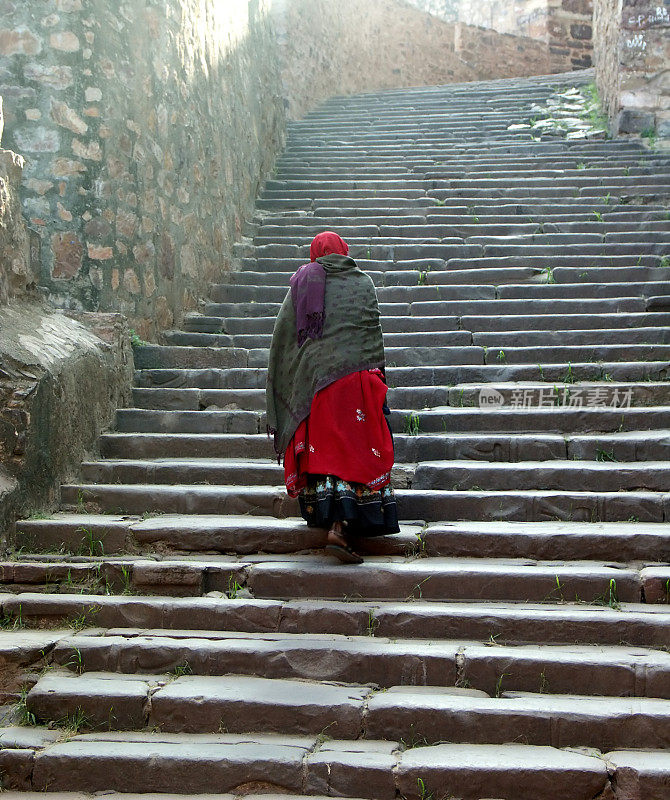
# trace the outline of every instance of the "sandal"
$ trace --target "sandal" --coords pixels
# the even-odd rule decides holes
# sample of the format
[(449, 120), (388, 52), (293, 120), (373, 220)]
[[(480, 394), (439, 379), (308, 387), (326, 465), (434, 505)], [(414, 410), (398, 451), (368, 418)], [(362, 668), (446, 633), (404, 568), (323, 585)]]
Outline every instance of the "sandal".
[(348, 545), (341, 546), (341, 545), (329, 544), (325, 546), (325, 550), (338, 559), (341, 563), (350, 564), (359, 564), (363, 563), (363, 558), (358, 554)]
[(347, 522), (335, 522), (328, 533), (329, 540), (332, 537), (331, 541), (326, 545), (325, 550), (337, 558), (341, 563), (352, 564), (359, 564), (363, 563), (363, 558), (350, 547), (342, 533), (342, 527), (346, 527)]

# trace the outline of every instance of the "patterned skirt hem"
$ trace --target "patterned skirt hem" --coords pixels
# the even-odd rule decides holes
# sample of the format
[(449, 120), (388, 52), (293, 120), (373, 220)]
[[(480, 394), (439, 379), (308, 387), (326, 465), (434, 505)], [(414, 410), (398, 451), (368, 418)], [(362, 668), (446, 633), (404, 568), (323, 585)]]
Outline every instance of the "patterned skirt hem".
[(347, 534), (354, 536), (378, 536), (399, 532), (397, 507), (393, 487), (389, 484), (378, 490), (374, 490), (362, 484), (344, 481), (336, 476), (323, 476), (309, 475), (306, 487), (299, 493), (299, 503), (302, 516), (310, 527), (330, 528), (335, 521), (347, 522)]

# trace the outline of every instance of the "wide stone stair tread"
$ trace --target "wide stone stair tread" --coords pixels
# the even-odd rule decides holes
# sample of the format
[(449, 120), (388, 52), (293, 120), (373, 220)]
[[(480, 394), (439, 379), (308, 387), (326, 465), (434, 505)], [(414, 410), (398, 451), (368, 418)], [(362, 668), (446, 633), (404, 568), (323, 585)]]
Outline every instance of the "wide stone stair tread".
[(153, 675), (172, 671), (211, 676), (232, 674), (342, 682), (354, 673), (359, 684), (375, 684), (382, 688), (400, 685), (454, 686), (458, 683), (494, 695), (502, 691), (537, 692), (548, 686), (552, 694), (578, 694), (617, 697), (625, 696), (667, 699), (670, 695), (670, 656), (661, 650), (639, 647), (550, 644), (499, 645), (460, 640), (429, 640), (323, 634), (220, 632), (196, 632), (188, 630), (137, 630), (121, 628), (107, 630), (103, 636), (94, 631), (59, 638), (51, 651), (52, 663), (78, 672), (110, 672)]
[[(245, 557), (201, 553), (187, 556), (171, 555), (158, 560), (140, 556), (97, 556), (75, 560), (17, 561), (2, 564), (4, 583), (20, 588), (41, 583), (67, 586), (74, 580), (103, 582), (102, 591), (122, 586), (154, 594), (200, 595), (210, 591), (226, 592), (248, 590), (254, 598), (287, 599), (287, 587), (297, 582), (290, 595), (301, 598), (340, 600), (350, 595), (371, 600), (456, 600), (487, 599), (504, 601), (581, 599), (590, 603), (607, 596), (611, 588), (616, 601), (639, 603), (644, 594), (665, 596), (654, 587), (670, 576), (670, 567), (662, 565), (637, 568), (591, 561), (539, 561), (523, 559), (488, 559), (439, 557), (408, 559), (401, 556), (369, 556), (367, 562), (358, 569), (342, 568), (311, 555), (252, 555)], [(121, 572), (126, 573), (126, 581), (121, 580)]]
[(162, 732), (209, 733), (224, 727), (230, 733), (282, 733), (293, 735), (319, 734), (326, 726), (336, 738), (416, 741), (424, 745), (443, 741), (494, 744), (522, 740), (530, 745), (599, 747), (610, 749), (621, 747), (664, 749), (670, 744), (670, 700), (643, 698), (616, 698), (507, 692), (493, 699), (482, 692), (456, 688), (398, 686), (381, 693), (369, 686), (260, 678), (252, 676), (160, 676), (129, 680), (112, 673), (85, 673), (81, 676), (51, 671), (42, 677), (27, 695), (27, 706), (40, 722), (57, 721), (78, 712), (85, 715), (88, 727), (99, 728), (107, 724), (111, 716), (119, 730), (157, 726)]
[[(508, 463), (489, 463), (454, 459), (438, 461), (424, 460), (417, 464), (396, 463), (392, 474), (397, 485), (406, 482), (414, 489), (447, 489), (482, 488), (499, 490), (510, 489), (553, 489), (573, 491), (616, 491), (636, 489), (664, 492), (670, 490), (670, 465), (667, 461), (619, 462), (603, 450), (602, 461), (582, 461), (578, 463), (571, 460), (520, 461), (511, 475)], [(284, 475), (283, 468), (264, 459), (176, 459), (161, 458), (157, 459), (113, 459), (83, 463), (81, 477), (86, 482), (109, 484), (117, 483), (239, 485), (273, 486), (282, 482)]]
[[(429, 434), (395, 434), (394, 439), (398, 460), (416, 464), (425, 459), (443, 459), (447, 458), (507, 462), (572, 458), (595, 461), (599, 459), (627, 462), (644, 461), (648, 459), (666, 460), (670, 451), (670, 435), (666, 428), (650, 430), (617, 431), (605, 433), (553, 433), (549, 432), (517, 433), (436, 432)], [(113, 458), (218, 457), (222, 451), (244, 458), (273, 458), (272, 445), (265, 434), (149, 433), (111, 433), (101, 436), (101, 451), (103, 456)]]
[[(636, 518), (646, 522), (662, 522), (670, 519), (670, 494), (645, 490), (626, 491), (530, 489), (521, 490), (397, 490), (398, 504), (407, 518), (434, 521), (459, 518), (487, 520), (504, 519), (523, 521), (557, 519), (620, 521)], [(194, 485), (124, 484), (64, 484), (61, 489), (61, 502), (65, 508), (74, 508), (80, 505), (104, 512), (119, 511), (130, 514), (149, 512), (168, 513), (183, 513), (275, 515), (284, 518), (298, 514), (298, 501), (287, 497), (283, 486)]]
[[(431, 640), (456, 639), (470, 641), (474, 638), (493, 644), (590, 644), (597, 639), (600, 645), (664, 646), (669, 613), (663, 604), (614, 603), (614, 607), (565, 601), (559, 604), (484, 600), (455, 602), (415, 599), (410, 602), (351, 599), (345, 600), (228, 598), (218, 595), (177, 597), (160, 595), (129, 596), (121, 594), (57, 594), (26, 590), (15, 594), (3, 595), (1, 606), (5, 617), (11, 618), (19, 613), (28, 624), (44, 627), (49, 630), (1, 634), (3, 659), (22, 657), (28, 663), (46, 647), (48, 652), (60, 638), (72, 635), (69, 630), (57, 630), (73, 620), (86, 619), (100, 628), (123, 629), (128, 633), (160, 629), (166, 638), (176, 630), (181, 638), (222, 638), (219, 632), (278, 633), (359, 636), (418, 639), (430, 636)], [(633, 536), (619, 538), (630, 553)], [(427, 539), (427, 552), (434, 548), (435, 536)], [(447, 531), (437, 543), (449, 541)], [(649, 535), (649, 548), (655, 540)], [(613, 535), (608, 541), (617, 544)]]
[[(256, 516), (167, 514), (149, 517), (68, 513), (60, 512), (47, 519), (22, 520), (17, 525), (17, 543), (27, 549), (39, 540), (47, 549), (61, 547), (67, 552), (81, 552), (89, 536), (95, 541), (101, 541), (105, 554), (126, 552), (134, 546), (149, 547), (160, 544), (177, 552), (226, 552), (247, 555), (258, 552), (273, 553), (291, 553), (324, 545), (324, 531), (306, 528), (302, 519)], [(570, 522), (461, 522), (427, 524), (401, 524), (401, 533), (362, 541), (358, 546), (369, 552), (410, 554), (414, 553), (433, 556), (475, 557), (486, 543), (486, 552), (492, 557), (520, 557), (550, 560), (560, 559), (607, 560), (614, 552), (621, 561), (650, 560), (670, 561), (670, 535), (663, 526), (638, 522), (594, 523), (589, 526)]]
[[(52, 792), (93, 792), (108, 790), (141, 793), (168, 793), (175, 797), (226, 797), (205, 795), (213, 787), (236, 796), (236, 789), (255, 782), (262, 790), (278, 789), (285, 798), (287, 791), (316, 799), (326, 791), (330, 797), (394, 799), (397, 790), (412, 800), (418, 800), (417, 781), (420, 777), (425, 786), (449, 787), (466, 800), (476, 800), (486, 793), (526, 800), (552, 795), (589, 800), (610, 784), (605, 760), (597, 753), (588, 754), (544, 746), (517, 745), (471, 745), (447, 744), (403, 750), (399, 742), (354, 742), (331, 740), (319, 745), (317, 738), (262, 735), (123, 733), (79, 734), (64, 742), (53, 742), (34, 749), (6, 748), (2, 765), (17, 784), (24, 775), (24, 788)], [(667, 775), (667, 767), (660, 753), (629, 750), (612, 753), (614, 767), (640, 764), (645, 782), (654, 791)], [(151, 756), (150, 768), (146, 762), (147, 753)]]

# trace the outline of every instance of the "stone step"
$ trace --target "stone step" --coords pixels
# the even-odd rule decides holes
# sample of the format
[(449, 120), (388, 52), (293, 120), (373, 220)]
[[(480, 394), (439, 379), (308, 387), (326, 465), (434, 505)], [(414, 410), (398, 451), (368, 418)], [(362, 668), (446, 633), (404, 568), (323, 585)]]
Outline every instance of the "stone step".
[[(56, 792), (108, 792), (167, 793), (176, 798), (211, 792), (211, 786), (235, 796), (239, 787), (258, 786), (279, 790), (282, 797), (293, 795), (357, 797), (379, 799), (399, 796), (418, 800), (434, 787), (447, 787), (465, 800), (477, 800), (486, 794), (518, 800), (531, 800), (552, 795), (589, 800), (610, 787), (610, 778), (603, 757), (544, 746), (518, 745), (471, 745), (447, 744), (403, 750), (401, 743), (381, 741), (357, 742), (271, 735), (129, 733), (76, 735), (66, 741), (46, 740), (39, 746), (19, 747), (22, 737), (10, 734), (4, 738), (18, 744), (3, 751), (6, 780), (11, 788)], [(658, 797), (668, 772), (661, 752), (628, 750), (608, 754), (615, 772), (618, 766), (631, 784), (643, 787), (650, 799)], [(152, 755), (149, 768), (146, 755)]]
[[(122, 516), (89, 514), (70, 514), (59, 512), (50, 518), (21, 520), (17, 524), (16, 538), (17, 548), (70, 552), (78, 555), (84, 553), (103, 554), (167, 551), (181, 553), (198, 552), (246, 554), (262, 553), (292, 553), (325, 546), (325, 531), (307, 528), (302, 519), (288, 519), (280, 520), (270, 517), (195, 515)], [(378, 537), (363, 543), (367, 553), (385, 555), (413, 553), (417, 545), (418, 526), (403, 525), (401, 534)]]
[[(670, 455), (670, 439), (665, 428), (627, 432), (574, 434), (537, 432), (533, 433), (515, 433), (439, 432), (411, 435), (394, 433), (394, 444), (397, 461), (415, 464), (422, 459), (443, 459), (507, 462), (560, 459), (629, 462), (653, 460), (667, 460)], [(102, 455), (109, 458), (218, 458), (223, 452), (234, 458), (274, 458), (271, 440), (264, 434), (213, 434), (109, 433), (102, 435), (100, 443)]]
[[(396, 492), (401, 519), (435, 521), (446, 519), (540, 521), (552, 519), (583, 521), (624, 521), (635, 519), (645, 522), (661, 522), (670, 518), (670, 495), (647, 491), (632, 491), (626, 492), (535, 490), (511, 491), (480, 491), (402, 490)], [(281, 519), (298, 515), (298, 502), (286, 496), (285, 486), (260, 487), (178, 485), (142, 485), (64, 484), (61, 488), (61, 502), (63, 510), (82, 510), (99, 513), (144, 514), (148, 513), (273, 515)]]
[(670, 321), (670, 315), (659, 312), (650, 313), (638, 312), (568, 314), (528, 315), (465, 315), (460, 318), (460, 325), (463, 329), (475, 332), (512, 331), (544, 331), (577, 330), (594, 332), (599, 329), (612, 330), (620, 328), (632, 329), (649, 327), (666, 326)]
[[(670, 406), (629, 407), (627, 395), (615, 397), (610, 405), (589, 405), (587, 394), (574, 392), (571, 397), (568, 390), (567, 396), (554, 397), (561, 403), (551, 402), (545, 396), (542, 407), (522, 400), (506, 408), (492, 402), (490, 407), (455, 407), (447, 406), (419, 409), (393, 409), (389, 418), (393, 431), (399, 433), (408, 433), (407, 427), (426, 433), (445, 433), (486, 431), (495, 432), (561, 432), (566, 433), (599, 431), (604, 432), (658, 429), (667, 425), (670, 413)], [(234, 410), (170, 411), (147, 409), (118, 409), (116, 416), (116, 431), (130, 433), (231, 433), (256, 434), (265, 430), (264, 413)]]
[(502, 491), (514, 489), (547, 489), (573, 491), (616, 491), (647, 490), (664, 493), (670, 486), (670, 463), (663, 461), (647, 461), (634, 463), (610, 461), (604, 450), (604, 462), (564, 461), (558, 460), (538, 462), (526, 461), (517, 463), (512, 471), (507, 464), (474, 463), (470, 461), (421, 461), (409, 477), (412, 489), (446, 489), (453, 490), (476, 489), (487, 489)]
[(664, 406), (633, 408), (623, 404), (608, 407), (590, 406), (585, 403), (571, 405), (568, 398), (568, 405), (532, 406), (521, 403), (517, 406), (505, 407), (441, 407), (415, 410), (393, 409), (389, 419), (394, 430), (408, 432), (409, 427), (418, 432), (426, 433), (505, 432), (525, 433), (538, 432), (553, 432), (566, 434), (599, 432), (606, 433), (660, 429), (666, 428), (670, 415), (670, 407)]
[(219, 410), (213, 411), (160, 411), (144, 409), (119, 409), (116, 413), (116, 430), (120, 432), (163, 433), (229, 433), (256, 434), (261, 432), (261, 424), (264, 417), (263, 413), (236, 409), (228, 411)]
[(426, 745), (448, 741), (475, 744), (501, 744), (522, 739), (528, 745), (614, 749), (621, 747), (664, 749), (670, 745), (670, 701), (646, 698), (630, 699), (547, 694), (546, 687), (542, 693), (505, 692), (497, 698), (475, 690), (453, 688), (397, 686), (380, 693), (372, 687), (353, 684), (336, 685), (314, 681), (297, 681), (246, 676), (160, 676), (130, 681), (111, 673), (93, 673), (77, 676), (60, 670), (43, 675), (27, 695), (26, 706), (39, 722), (57, 721), (84, 712), (88, 728), (104, 728), (112, 718), (118, 731), (149, 726), (168, 733), (215, 733), (222, 729), (232, 734), (248, 732), (306, 736), (319, 734), (327, 726), (337, 738), (348, 739), (413, 741)]
[(471, 190), (486, 189), (496, 192), (518, 189), (527, 190), (568, 188), (574, 190), (592, 187), (607, 189), (614, 185), (619, 192), (624, 188), (637, 192), (640, 188), (657, 186), (664, 190), (670, 186), (670, 181), (666, 175), (650, 172), (627, 175), (622, 172), (618, 176), (598, 174), (595, 170), (575, 170), (571, 175), (559, 170), (543, 175), (536, 170), (526, 172), (514, 170), (513, 176), (508, 173), (488, 176), (477, 173), (462, 174), (457, 176), (443, 175), (433, 172), (403, 177), (377, 176), (367, 178), (360, 176), (342, 180), (332, 176), (308, 178), (290, 178), (284, 175), (266, 181), (260, 197), (293, 196), (295, 192), (306, 193), (310, 196), (323, 197), (327, 189), (334, 194), (344, 192), (348, 196), (357, 196), (358, 192), (366, 192), (374, 196), (382, 196), (387, 191), (403, 193), (409, 190), (431, 191), (431, 196), (437, 196), (433, 191), (466, 189)]
[[(410, 252), (397, 254), (395, 261), (388, 259), (378, 260), (357, 258), (357, 265), (366, 272), (410, 270), (434, 271), (477, 269), (494, 269), (501, 272), (510, 267), (532, 267), (542, 269), (565, 267), (588, 269), (595, 267), (627, 267), (640, 266), (658, 268), (663, 262), (663, 255), (650, 253), (639, 255), (636, 246), (631, 246), (631, 255), (623, 255), (619, 253), (586, 255), (577, 251), (569, 256), (564, 250), (555, 254), (552, 248), (533, 256), (524, 251), (528, 249), (516, 247), (516, 253), (510, 252), (504, 255), (483, 255), (477, 245), (424, 245), (419, 248), (409, 248)], [(241, 258), (240, 262), (244, 270), (273, 272), (277, 266), (277, 258)], [(304, 259), (294, 258), (282, 258), (282, 268), (295, 271), (305, 263)], [(424, 251), (426, 255), (420, 256), (419, 250)], [(608, 246), (616, 249), (617, 244)], [(510, 251), (514, 248), (505, 248)]]
[[(397, 462), (391, 477), (395, 486), (408, 486), (414, 489), (445, 489), (449, 490), (480, 489), (501, 491), (513, 489), (551, 489), (571, 491), (607, 491), (646, 490), (664, 493), (670, 486), (670, 465), (665, 462), (615, 462), (603, 451), (603, 462), (576, 462), (557, 459), (547, 462), (524, 461), (517, 463), (513, 472), (507, 463), (474, 463), (470, 460), (422, 461), (415, 466)], [(207, 459), (112, 460), (82, 462), (81, 479), (87, 483), (114, 484), (190, 484), (275, 486), (282, 483), (284, 476), (283, 468), (264, 459), (205, 458)]]
[[(458, 301), (496, 299), (515, 299), (520, 297), (549, 298), (579, 298), (651, 296), (660, 295), (667, 291), (668, 282), (663, 280), (663, 275), (659, 275), (657, 281), (614, 283), (595, 282), (593, 278), (581, 272), (582, 278), (578, 283), (557, 282), (552, 272), (542, 272), (538, 269), (532, 282), (518, 284), (508, 279), (489, 284), (475, 280), (477, 276), (469, 282), (462, 284), (437, 281), (433, 279), (429, 284), (427, 279), (430, 273), (415, 272), (414, 285), (383, 286), (376, 289), (379, 303), (410, 303), (439, 300)], [(250, 303), (263, 305), (282, 302), (288, 293), (285, 286), (219, 284), (212, 286), (210, 296), (214, 303), (246, 305)]]
[[(611, 231), (599, 222), (585, 224), (598, 225), (603, 229), (560, 231), (540, 230), (540, 225), (532, 224), (514, 226), (522, 229), (534, 227), (534, 230), (512, 230), (512, 226), (499, 226), (480, 223), (471, 226), (437, 225), (402, 227), (388, 226), (372, 233), (358, 232), (346, 236), (350, 255), (354, 258), (365, 257), (368, 248), (375, 251), (379, 248), (394, 248), (398, 246), (421, 246), (425, 244), (477, 244), (485, 246), (492, 245), (556, 245), (560, 247), (581, 244), (591, 245), (602, 244), (645, 245), (649, 243), (667, 244), (670, 237), (665, 230), (657, 229)], [(289, 235), (255, 235), (252, 244), (245, 243), (234, 248), (236, 255), (283, 256), (297, 256), (309, 261), (309, 246), (311, 234), (298, 234)], [(501, 229), (508, 232), (500, 233)]]
[(501, 347), (531, 347), (553, 345), (578, 346), (588, 342), (591, 345), (614, 345), (626, 343), (632, 344), (670, 343), (670, 330), (666, 327), (634, 328), (553, 330), (549, 331), (539, 330), (476, 332), (472, 333), (472, 343), (476, 345), (485, 345), (490, 348)]
[[(393, 367), (428, 366), (493, 364), (498, 363), (519, 364), (526, 363), (539, 364), (554, 363), (569, 364), (589, 359), (600, 362), (634, 359), (638, 361), (657, 361), (670, 359), (670, 344), (642, 342), (626, 344), (608, 341), (592, 345), (576, 344), (556, 346), (549, 342), (532, 346), (517, 346), (518, 338), (508, 336), (504, 348), (489, 349), (487, 345), (433, 346), (389, 346), (385, 348), (387, 364)], [(269, 352), (266, 347), (248, 350), (248, 366), (253, 367), (267, 367)], [(188, 352), (175, 354), (169, 353), (171, 365), (187, 367), (192, 366), (194, 362), (201, 366), (207, 363), (207, 358), (197, 359), (189, 357)], [(151, 365), (160, 365), (161, 359), (151, 359)], [(217, 348), (192, 348), (208, 352)], [(213, 357), (210, 362), (212, 367), (218, 366)], [(175, 348), (187, 352), (190, 348)], [(174, 349), (166, 346), (166, 350)]]
[[(606, 386), (596, 382), (579, 383), (555, 389), (538, 382), (500, 384), (467, 384), (451, 387), (421, 386), (411, 387), (400, 387), (388, 390), (387, 401), (390, 407), (421, 408), (447, 405), (452, 406), (478, 406), (486, 402), (483, 396), (496, 392), (503, 397), (498, 402), (502, 405), (538, 405), (551, 400), (556, 404), (569, 402), (571, 396), (582, 395), (583, 404), (618, 405), (623, 399), (631, 406), (670, 405), (670, 384), (665, 382), (637, 384), (607, 382)], [(265, 391), (261, 389), (211, 389), (185, 388), (181, 389), (137, 388), (132, 391), (134, 408), (161, 410), (207, 410), (214, 406), (223, 409), (254, 411), (265, 411)]]
[(535, 232), (540, 225), (554, 227), (560, 232), (568, 232), (576, 225), (587, 225), (586, 231), (636, 231), (648, 225), (654, 230), (665, 230), (667, 218), (664, 210), (642, 207), (635, 212), (629, 206), (594, 208), (591, 204), (583, 208), (571, 205), (560, 208), (555, 206), (503, 205), (491, 206), (478, 204), (470, 207), (462, 206), (438, 207), (404, 213), (402, 209), (378, 210), (378, 214), (362, 214), (360, 208), (342, 209), (342, 214), (332, 209), (324, 209), (324, 215), (288, 213), (274, 216), (268, 213), (254, 217), (254, 232), (269, 230), (281, 236), (284, 231), (294, 234), (309, 236), (334, 226), (347, 230), (356, 230), (360, 227), (378, 230), (401, 231), (408, 227), (431, 227), (435, 226), (464, 227), (466, 232), (475, 225), (475, 231), (494, 226), (514, 232)]
[[(390, 388), (420, 386), (428, 384), (445, 385), (478, 382), (539, 381), (550, 383), (569, 383), (585, 381), (662, 381), (668, 378), (670, 367), (667, 361), (633, 362), (604, 362), (596, 363), (588, 361), (559, 364), (489, 364), (434, 367), (399, 367), (387, 366), (386, 373)], [(137, 387), (170, 388), (194, 387), (203, 388), (265, 388), (266, 372), (262, 368), (230, 369), (148, 369), (135, 371)]]
[(345, 681), (353, 666), (360, 684), (374, 683), (383, 688), (399, 685), (453, 686), (458, 682), (494, 695), (496, 691), (537, 692), (542, 686), (542, 675), (553, 693), (667, 699), (670, 691), (670, 657), (666, 651), (612, 646), (549, 645), (495, 646), (463, 641), (391, 640), (377, 636), (347, 637), (313, 634), (267, 634), (261, 638), (254, 634), (210, 633), (196, 638), (191, 631), (154, 631), (111, 629), (103, 636), (87, 633), (59, 639), (52, 651), (53, 663), (78, 671), (159, 674), (187, 664), (195, 675), (255, 675), (271, 678), (316, 679), (323, 681)]
[[(192, 630), (194, 637), (226, 638), (233, 632), (268, 634), (304, 634), (386, 638), (476, 641), (509, 645), (540, 644), (621, 645), (663, 648), (667, 640), (668, 609), (664, 605), (634, 604), (609, 601), (609, 593), (596, 604), (566, 600), (559, 603), (518, 603), (486, 601), (455, 602), (414, 599), (410, 602), (347, 600), (269, 600), (238, 596), (173, 597), (112, 594), (49, 593), (29, 591), (1, 596), (4, 619), (11, 620), (20, 616), (24, 624), (48, 629), (52, 638), (37, 640), (51, 649), (59, 638), (71, 636), (71, 630), (61, 628), (64, 621), (83, 620), (98, 627), (137, 634), (141, 629), (161, 629), (167, 638), (172, 631)], [(452, 531), (436, 526), (426, 540), (426, 550), (437, 544), (446, 546), (469, 530), (470, 548), (476, 535), (483, 532), (486, 543), (500, 544), (494, 532), (506, 528), (508, 537), (514, 523), (490, 524), (488, 533), (483, 522), (469, 528), (463, 522)], [(574, 533), (583, 540), (588, 534), (573, 523), (546, 523), (553, 539)], [(637, 552), (630, 547), (635, 535), (632, 524), (618, 523), (598, 528), (628, 528), (628, 534), (614, 533), (610, 545), (622, 541), (627, 552)], [(659, 532), (649, 532), (648, 546), (668, 540)], [(524, 536), (542, 537), (532, 532), (539, 526), (525, 524)], [(38, 635), (30, 628), (21, 634), (25, 646), (26, 637)], [(643, 578), (645, 588), (653, 588), (650, 581)], [(662, 527), (647, 525), (645, 529)]]
[[(538, 298), (531, 305), (524, 299), (417, 301), (413, 303), (380, 303), (380, 312), (382, 316), (406, 317), (446, 316), (495, 315), (528, 315), (560, 314), (567, 311), (573, 314), (599, 314), (623, 312), (643, 313), (647, 310), (644, 297), (625, 296), (610, 298)], [(276, 317), (281, 303), (205, 303), (203, 311), (207, 316), (239, 317), (241, 313), (249, 317)], [(146, 369), (143, 362), (159, 356), (157, 349), (147, 350), (145, 359), (142, 347), (135, 348), (136, 364), (138, 355), (143, 359), (141, 368)], [(243, 360), (242, 354), (226, 357), (234, 361)], [(222, 364), (219, 366), (237, 366), (234, 364)], [(163, 357), (168, 360), (167, 352)]]
[[(169, 345), (199, 347), (230, 347), (269, 350), (272, 338), (271, 334), (225, 334), (191, 333), (180, 331), (166, 331), (161, 336)], [(466, 346), (472, 344), (472, 335), (467, 331), (449, 331), (438, 332), (392, 333), (383, 337), (387, 348), (399, 347), (454, 346)], [(665, 337), (665, 329), (641, 329), (650, 331), (648, 338), (641, 332), (637, 335), (647, 342), (663, 341)], [(633, 341), (635, 336), (635, 331), (627, 337), (628, 341)], [(660, 334), (654, 335), (654, 330), (659, 330)], [(620, 339), (626, 339), (619, 331)]]
[[(619, 329), (667, 326), (670, 322), (670, 313), (658, 312), (595, 313), (535, 314), (531, 316), (526, 314), (484, 315), (444, 316), (404, 317), (400, 315), (382, 317), (381, 322), (384, 334), (432, 331), (441, 332), (463, 330), (484, 332), (499, 331), (520, 331), (529, 329), (536, 331)], [(223, 331), (229, 335), (272, 335), (275, 316), (259, 317), (197, 317), (193, 315), (185, 327), (187, 331), (219, 333)]]

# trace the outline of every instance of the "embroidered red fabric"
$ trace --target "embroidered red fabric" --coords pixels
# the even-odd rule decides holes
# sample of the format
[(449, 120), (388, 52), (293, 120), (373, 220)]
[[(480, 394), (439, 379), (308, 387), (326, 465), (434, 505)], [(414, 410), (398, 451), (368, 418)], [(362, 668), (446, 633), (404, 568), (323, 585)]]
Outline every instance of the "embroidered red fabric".
[(392, 438), (382, 410), (387, 390), (379, 369), (351, 373), (329, 385), (314, 396), (309, 417), (300, 424), (286, 450), (284, 458), (285, 483), (288, 494), (295, 498), (306, 485), (308, 474), (332, 475), (349, 482), (361, 483), (375, 490), (381, 489), (390, 482), (390, 474), (394, 459)]

